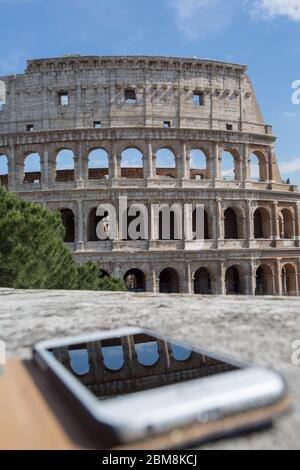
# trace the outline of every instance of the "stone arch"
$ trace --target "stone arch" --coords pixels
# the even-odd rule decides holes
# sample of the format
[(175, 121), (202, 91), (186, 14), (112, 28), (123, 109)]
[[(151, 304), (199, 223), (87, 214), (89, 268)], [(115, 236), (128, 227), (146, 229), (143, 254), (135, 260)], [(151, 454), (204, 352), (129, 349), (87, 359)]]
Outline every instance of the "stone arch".
[(106, 150), (102, 148), (94, 148), (89, 152), (88, 159), (88, 179), (93, 180), (108, 179), (109, 175), (109, 158), (108, 154)]
[(86, 375), (89, 371), (90, 367), (87, 348), (85, 347), (82, 348), (78, 347), (76, 349), (74, 348), (69, 348), (68, 353), (70, 361), (70, 366), (73, 372), (78, 376), (82, 376)]
[(221, 170), (220, 168), (222, 179), (231, 181), (240, 179), (240, 170), (239, 166), (240, 162), (240, 155), (238, 150), (230, 148), (226, 148), (222, 151), (221, 158)]
[(109, 214), (106, 211), (103, 216), (97, 216), (96, 211), (97, 213), (97, 207), (95, 207), (90, 210), (88, 217), (87, 226), (87, 236), (88, 242), (96, 242), (100, 241), (97, 235), (97, 231), (96, 231), (98, 223), (106, 216)]
[(40, 183), (41, 179), (41, 161), (39, 153), (35, 152), (30, 152), (25, 155), (24, 162), (24, 178), (23, 182), (26, 183)]
[(128, 178), (137, 178), (141, 179), (144, 175), (144, 158), (142, 150), (136, 146), (134, 147), (127, 147), (122, 151), (121, 156), (121, 160), (120, 164), (121, 168), (121, 177)]
[(203, 179), (208, 179), (208, 153), (201, 148), (192, 148), (189, 153), (190, 161), (190, 179), (202, 180)]
[(0, 186), (2, 185), (7, 187), (8, 185), (8, 177), (9, 161), (7, 155), (0, 153)]
[(263, 239), (270, 238), (271, 236), (271, 225), (272, 221), (270, 213), (266, 208), (262, 207), (258, 207), (254, 212), (253, 216), (253, 220), (254, 238), (257, 239)]
[[(167, 207), (162, 205), (159, 211), (158, 216), (158, 240), (179, 240), (183, 237), (179, 227), (180, 219), (180, 215), (176, 209), (179, 207), (173, 207), (175, 208), (170, 207), (170, 211), (168, 211)], [(163, 230), (164, 228), (163, 221), (164, 221), (163, 217), (169, 217), (168, 224), (169, 222), (169, 233), (164, 234)]]
[(65, 229), (64, 240), (65, 243), (74, 243), (75, 241), (75, 218), (74, 214), (72, 210), (68, 208), (64, 208), (59, 210), (63, 224)]
[(165, 147), (160, 147), (156, 152), (156, 176), (164, 178), (177, 178), (177, 163), (176, 156), (174, 152), (171, 148)]
[(154, 338), (147, 335), (140, 336), (136, 334), (133, 338), (137, 361), (141, 366), (146, 367), (154, 367), (158, 363), (160, 358), (157, 340)]
[(179, 293), (180, 291), (180, 281), (178, 273), (174, 268), (165, 268), (160, 272), (159, 277), (159, 292), (162, 293)]
[(280, 211), (278, 218), (279, 226), (279, 235), (281, 239), (292, 239), (294, 236), (294, 221), (293, 214), (291, 210), (287, 208), (285, 208)]
[(146, 282), (145, 275), (143, 271), (137, 268), (135, 268), (127, 271), (124, 277), (124, 280), (127, 287), (128, 291), (135, 292), (145, 292), (146, 288)]
[(253, 149), (248, 159), (249, 161), (250, 168), (249, 169), (249, 176), (251, 180), (256, 181), (267, 181), (268, 179), (268, 169), (267, 158), (265, 154), (262, 150), (258, 149)]
[(121, 342), (120, 338), (113, 338), (115, 339), (105, 340), (105, 339), (101, 341), (101, 354), (103, 358), (103, 362), (106, 370), (116, 372), (121, 370), (125, 364), (125, 360), (123, 346)]
[(195, 272), (194, 277), (194, 294), (211, 295), (212, 293), (212, 282), (211, 275), (207, 268), (201, 267)]
[(226, 295), (242, 295), (243, 293), (243, 288), (242, 275), (240, 267), (235, 265), (231, 265), (233, 266), (228, 267), (225, 274), (225, 283)]
[(75, 177), (75, 155), (73, 151), (67, 148), (63, 148), (58, 151), (56, 155), (56, 182), (61, 182), (74, 181)]
[(257, 268), (256, 273), (256, 282), (255, 295), (259, 296), (272, 295), (274, 294), (273, 281), (273, 270), (270, 266), (266, 264), (262, 264)]
[(298, 295), (297, 288), (297, 273), (296, 269), (294, 265), (290, 263), (286, 263), (282, 268), (281, 272), (282, 294), (285, 296), (296, 296)]
[(243, 220), (244, 220), (242, 211), (236, 207), (227, 207), (224, 211), (224, 239), (243, 239)]

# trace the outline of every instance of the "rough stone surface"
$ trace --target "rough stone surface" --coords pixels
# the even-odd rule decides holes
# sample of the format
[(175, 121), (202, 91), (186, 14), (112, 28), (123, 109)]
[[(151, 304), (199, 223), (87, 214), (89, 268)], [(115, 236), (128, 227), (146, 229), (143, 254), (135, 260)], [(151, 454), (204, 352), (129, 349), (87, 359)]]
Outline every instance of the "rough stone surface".
[(291, 361), (292, 350), (291, 345), (293, 341), (300, 340), (300, 299), (292, 298), (211, 297), (175, 295), (133, 294), (128, 293), (116, 294), (108, 293), (48, 291), (17, 291), (0, 289), (0, 337), (6, 341), (9, 356), (30, 357), (32, 345), (40, 340), (124, 326), (139, 326), (149, 328), (196, 345), (235, 355), (241, 359), (272, 368), (281, 373), (287, 381), (294, 403), (294, 410), (283, 418), (270, 430), (230, 440), (223, 440), (204, 447), (216, 449), (296, 449), (300, 447), (299, 439), (300, 431), (300, 380), (299, 369)]

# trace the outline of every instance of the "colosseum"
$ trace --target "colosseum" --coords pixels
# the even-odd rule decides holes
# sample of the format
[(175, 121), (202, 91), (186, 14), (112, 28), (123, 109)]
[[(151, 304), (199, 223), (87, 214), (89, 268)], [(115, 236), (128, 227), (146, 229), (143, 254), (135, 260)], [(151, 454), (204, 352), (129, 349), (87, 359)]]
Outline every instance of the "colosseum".
[[(65, 241), (79, 264), (90, 260), (99, 262), (104, 275), (124, 277), (129, 289), (135, 291), (200, 294), (299, 295), (300, 277), (300, 251), (299, 194), (296, 186), (281, 178), (275, 154), (275, 139), (271, 125), (265, 125), (246, 66), (200, 59), (138, 56), (106, 57), (74, 55), (51, 59), (29, 60), (24, 74), (1, 77), (0, 116), (0, 134), (1, 184), (19, 195), (60, 213), (65, 227)], [(113, 240), (98, 240), (96, 226), (102, 219), (96, 214), (99, 203), (110, 202), (117, 208), (121, 196), (127, 196), (129, 204), (142, 203), (148, 207), (149, 236), (133, 240), (123, 231)], [(168, 241), (162, 237), (161, 218), (154, 215), (153, 204), (182, 205), (185, 224), (190, 227), (182, 240), (172, 228)], [(204, 240), (200, 249), (193, 235), (194, 208), (198, 203), (205, 206)]]

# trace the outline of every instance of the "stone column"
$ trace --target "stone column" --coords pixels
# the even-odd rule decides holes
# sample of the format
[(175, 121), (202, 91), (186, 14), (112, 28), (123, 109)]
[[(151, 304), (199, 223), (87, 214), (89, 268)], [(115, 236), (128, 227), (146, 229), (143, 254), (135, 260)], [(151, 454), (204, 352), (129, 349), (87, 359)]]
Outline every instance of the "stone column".
[(246, 143), (243, 147), (243, 168), (242, 172), (243, 180), (244, 182), (250, 179), (250, 170), (251, 160), (249, 157), (249, 147)]
[(186, 270), (185, 268), (186, 274), (185, 291), (188, 294), (193, 294), (193, 289), (192, 280), (191, 267), (189, 263), (186, 263)]
[(250, 247), (251, 240), (255, 239), (254, 238), (254, 228), (252, 214), (251, 202), (252, 201), (248, 200), (246, 202), (246, 215), (245, 222), (246, 234), (247, 246)]
[(55, 183), (56, 179), (56, 153), (50, 148), (47, 149), (48, 169), (48, 186), (50, 187)]
[(220, 154), (221, 150), (219, 147), (218, 143), (214, 143), (213, 146), (213, 153), (211, 157), (211, 177), (213, 180), (220, 179), (221, 175), (221, 161)]
[(192, 206), (188, 201), (184, 201), (184, 207), (183, 205), (184, 213), (184, 227), (183, 234), (184, 240), (188, 241), (192, 240), (193, 236), (192, 238)]
[(120, 167), (121, 157), (118, 153), (115, 145), (113, 145), (112, 148), (112, 152), (110, 170), (110, 178), (114, 180), (118, 180), (121, 175)]
[(42, 189), (46, 189), (48, 188), (49, 176), (49, 157), (47, 145), (46, 147), (45, 145), (41, 156), (41, 179)]
[(278, 223), (277, 210), (278, 206), (278, 202), (277, 201), (273, 201), (275, 202), (272, 202), (272, 228), (273, 233), (272, 234), (273, 243), (276, 247), (276, 241), (278, 240), (279, 236), (278, 229), (279, 231)]
[(11, 191), (15, 191), (16, 187), (16, 183), (15, 164), (15, 147), (16, 146), (12, 145), (10, 147), (10, 155), (8, 161), (8, 189)]
[(144, 162), (144, 177), (146, 177), (150, 180), (153, 179), (153, 158), (152, 145), (151, 141), (147, 141), (147, 157), (145, 161)]
[(219, 267), (219, 277), (218, 294), (221, 295), (226, 295), (225, 275), (225, 268), (224, 263), (225, 262), (221, 261)]
[(215, 230), (216, 234), (216, 238), (215, 243), (216, 241), (216, 247), (218, 247), (219, 243), (220, 240), (224, 240), (224, 226), (223, 221), (222, 206), (221, 208), (222, 200), (220, 199), (216, 199), (216, 228)]
[(186, 142), (182, 141), (181, 144), (181, 178), (184, 179), (190, 179), (190, 175), (189, 160), (187, 152), (187, 149)]
[(93, 342), (93, 341), (87, 343), (88, 358), (91, 370), (91, 372), (96, 383), (103, 383), (104, 381), (104, 367), (102, 351), (101, 346), (101, 341)]
[(247, 291), (248, 295), (253, 296), (255, 296), (256, 283), (255, 280), (255, 269), (254, 265), (253, 260), (251, 260), (249, 266), (248, 285)]
[(77, 204), (77, 214), (76, 233), (76, 250), (79, 251), (83, 251), (84, 247), (83, 227), (83, 215), (82, 206), (82, 202), (80, 199)]
[(275, 267), (275, 277), (274, 282), (273, 284), (275, 289), (274, 291), (274, 295), (278, 296), (282, 296), (282, 288), (281, 269), (281, 260), (277, 259), (276, 258)]
[(273, 147), (270, 147), (268, 151), (268, 161), (269, 163), (268, 167), (269, 171), (269, 181), (272, 182), (274, 181), (274, 176), (273, 159)]

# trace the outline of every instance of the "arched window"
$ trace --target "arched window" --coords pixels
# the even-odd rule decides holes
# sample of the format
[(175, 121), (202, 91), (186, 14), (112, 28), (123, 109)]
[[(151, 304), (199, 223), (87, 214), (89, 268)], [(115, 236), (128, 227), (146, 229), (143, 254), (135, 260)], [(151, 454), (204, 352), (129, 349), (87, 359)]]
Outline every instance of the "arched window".
[(166, 268), (160, 273), (159, 280), (159, 289), (160, 293), (179, 293), (179, 278), (177, 272), (172, 268)]
[(101, 341), (101, 352), (106, 369), (113, 371), (121, 370), (124, 364), (124, 354), (123, 347), (119, 339), (113, 339), (108, 341), (104, 340)]
[(131, 269), (125, 274), (124, 279), (126, 285), (128, 290), (132, 292), (145, 292), (145, 276), (143, 272), (139, 269)]
[(263, 208), (257, 208), (254, 213), (253, 217), (254, 229), (254, 238), (257, 239), (265, 239), (270, 237), (271, 235), (271, 218), (269, 213), (267, 209)]
[(296, 276), (297, 276), (295, 268), (292, 264), (287, 264), (283, 266), (281, 274), (282, 284), (282, 294), (286, 296), (296, 296), (298, 295), (297, 290), (297, 281)]
[(224, 231), (224, 235), (225, 239), (238, 239), (238, 226), (237, 217), (235, 211), (231, 208), (227, 208), (224, 213), (224, 226), (225, 230)]
[(122, 152), (121, 161), (121, 177), (128, 178), (143, 178), (143, 155), (139, 149), (133, 148), (128, 148)]
[(193, 179), (199, 180), (206, 179), (208, 178), (207, 171), (207, 158), (205, 154), (202, 150), (196, 149), (192, 149), (190, 153), (190, 178)]
[(41, 170), (40, 157), (38, 153), (32, 153), (28, 155), (27, 155), (24, 161), (24, 183), (39, 183), (41, 178)]
[(83, 375), (87, 374), (89, 371), (89, 366), (88, 353), (86, 348), (81, 348), (83, 349), (70, 349), (69, 351), (70, 363), (72, 369), (75, 374), (80, 376)]
[(8, 184), (8, 159), (6, 155), (4, 155), (0, 154), (0, 185), (6, 186), (7, 188)]
[(226, 295), (241, 295), (242, 293), (242, 285), (239, 271), (237, 267), (233, 266), (227, 269), (225, 277)]
[[(204, 225), (203, 230), (201, 227), (201, 231), (203, 231), (204, 239), (207, 240), (211, 239), (212, 238), (210, 229), (209, 222), (208, 214), (206, 210), (202, 211), (200, 211), (200, 214), (203, 214), (203, 220), (199, 222), (197, 223), (201, 223), (202, 222)], [(197, 237), (196, 230), (196, 223), (197, 209), (194, 209), (192, 215), (192, 229), (194, 234), (194, 239), (198, 238)]]
[(163, 178), (176, 178), (177, 176), (176, 162), (176, 158), (174, 154), (171, 150), (167, 149), (161, 149), (156, 152), (156, 175)]
[(138, 361), (140, 365), (145, 366), (154, 366), (158, 362), (159, 358), (158, 346), (157, 342), (154, 338), (146, 337), (142, 342), (138, 336), (134, 336), (134, 346)]
[(221, 164), (221, 174), (223, 179), (226, 180), (230, 181), (235, 180), (237, 179), (236, 170), (235, 157), (231, 152), (225, 151), (222, 153)]
[(65, 243), (73, 243), (75, 240), (75, 220), (73, 211), (69, 209), (61, 209), (60, 212), (63, 224), (65, 229), (64, 240)]
[(256, 275), (256, 284), (255, 295), (259, 296), (272, 295), (273, 295), (273, 272), (270, 266), (266, 265), (262, 265), (257, 268)]
[(74, 170), (75, 166), (74, 157), (74, 153), (71, 151), (65, 149), (60, 151), (57, 155), (56, 160), (56, 181), (59, 182), (74, 181)]
[(294, 229), (293, 216), (290, 210), (288, 209), (282, 209), (279, 215), (279, 232), (280, 238), (285, 239), (292, 239), (294, 236)]
[(107, 179), (109, 174), (109, 170), (108, 155), (106, 151), (102, 149), (96, 149), (91, 151), (88, 158), (88, 177), (90, 180), (94, 180)]
[(194, 278), (194, 293), (197, 294), (208, 295), (212, 294), (211, 278), (210, 274), (206, 268), (199, 268), (196, 272)]

